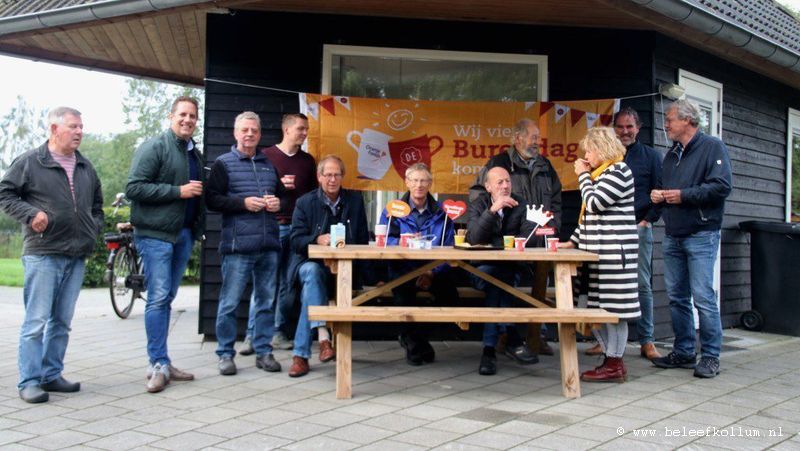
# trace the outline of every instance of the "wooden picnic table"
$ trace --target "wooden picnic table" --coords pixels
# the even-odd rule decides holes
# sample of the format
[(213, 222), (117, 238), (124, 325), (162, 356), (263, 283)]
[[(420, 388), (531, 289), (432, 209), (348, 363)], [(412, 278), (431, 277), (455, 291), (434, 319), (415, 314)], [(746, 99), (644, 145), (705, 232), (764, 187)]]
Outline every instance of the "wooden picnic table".
[[(429, 250), (416, 250), (394, 246), (380, 248), (373, 245), (346, 245), (343, 249), (310, 244), (308, 251), (309, 258), (324, 260), (337, 280), (335, 306), (312, 306), (309, 310), (310, 320), (334, 322), (337, 354), (336, 395), (340, 400), (352, 397), (352, 322), (454, 322), (463, 328), (470, 323), (503, 322), (524, 323), (556, 322), (559, 329), (560, 357), (563, 394), (570, 399), (580, 397), (579, 370), (575, 331), (577, 323), (617, 323), (617, 317), (601, 309), (578, 309), (573, 307), (571, 276), (576, 274), (578, 264), (599, 260), (596, 254), (574, 249), (560, 249), (556, 252), (529, 248), (522, 252), (514, 250), (466, 250), (449, 247), (435, 247)], [(462, 268), (526, 302), (537, 309), (512, 308), (401, 307), (373, 307), (361, 305), (370, 300), (388, 293), (394, 288), (443, 263)], [(478, 270), (470, 261), (492, 262), (552, 262), (555, 270), (555, 307), (491, 276)], [(394, 280), (353, 297), (352, 281), (354, 260), (421, 260), (430, 262)]]

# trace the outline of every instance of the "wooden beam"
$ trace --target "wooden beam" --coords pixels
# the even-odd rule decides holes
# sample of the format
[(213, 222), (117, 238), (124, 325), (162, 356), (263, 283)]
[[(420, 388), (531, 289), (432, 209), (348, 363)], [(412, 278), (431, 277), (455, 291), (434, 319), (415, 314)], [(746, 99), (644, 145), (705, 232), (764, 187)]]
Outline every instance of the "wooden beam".
[(46, 61), (59, 64), (63, 64), (128, 76), (133, 76), (162, 81), (168, 81), (200, 87), (204, 86), (204, 79), (200, 78), (167, 72), (152, 68), (143, 68), (116, 62), (85, 58), (69, 54), (60, 53), (34, 47), (21, 47), (16, 45), (0, 42), (0, 52), (29, 59)]
[(471, 265), (461, 261), (455, 261), (450, 263), (461, 267), (467, 271), (489, 282), (510, 294), (534, 306), (541, 308), (550, 308), (549, 305), (535, 298), (492, 276), (483, 272)]
[(352, 300), (352, 305), (357, 306), (377, 297), (379, 297), (399, 286), (423, 274), (444, 263), (441, 261), (435, 261), (424, 265), (400, 277), (380, 286), (361, 294)]
[(579, 309), (494, 308), (482, 307), (375, 307), (309, 306), (309, 319), (316, 321), (345, 322), (408, 322), (441, 323), (522, 323), (530, 322), (539, 323), (565, 323), (574, 324), (582, 322), (589, 323), (618, 323), (618, 316), (601, 309), (591, 308)]

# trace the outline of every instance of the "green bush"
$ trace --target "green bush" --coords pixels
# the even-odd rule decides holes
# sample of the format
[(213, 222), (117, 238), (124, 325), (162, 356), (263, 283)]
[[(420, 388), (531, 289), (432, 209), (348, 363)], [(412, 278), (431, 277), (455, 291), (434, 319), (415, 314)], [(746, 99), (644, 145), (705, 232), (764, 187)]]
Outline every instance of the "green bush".
[[(122, 207), (114, 215), (114, 207), (106, 207), (104, 210), (105, 216), (103, 233), (99, 235), (96, 241), (94, 253), (87, 260), (83, 287), (94, 287), (106, 285), (103, 279), (106, 268), (105, 267), (109, 252), (103, 240), (103, 234), (111, 232), (116, 232), (116, 224), (120, 222), (128, 222), (130, 215), (129, 207)], [(184, 283), (195, 283), (199, 282), (200, 267), (200, 251), (201, 247), (199, 243), (195, 243), (187, 268), (184, 278)]]

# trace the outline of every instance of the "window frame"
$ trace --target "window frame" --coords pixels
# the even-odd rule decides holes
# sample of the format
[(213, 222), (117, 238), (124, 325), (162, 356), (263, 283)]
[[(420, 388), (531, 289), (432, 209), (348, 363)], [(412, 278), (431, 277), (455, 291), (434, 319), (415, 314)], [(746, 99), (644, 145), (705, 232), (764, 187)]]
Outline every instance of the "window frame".
[(793, 130), (798, 130), (798, 135), (800, 135), (800, 110), (796, 110), (792, 108), (788, 108), (787, 115), (787, 128), (786, 161), (786, 187), (785, 194), (786, 198), (785, 213), (785, 222), (790, 223), (791, 221), (792, 207), (792, 182), (793, 176), (792, 172), (793, 154), (792, 137), (793, 139)]

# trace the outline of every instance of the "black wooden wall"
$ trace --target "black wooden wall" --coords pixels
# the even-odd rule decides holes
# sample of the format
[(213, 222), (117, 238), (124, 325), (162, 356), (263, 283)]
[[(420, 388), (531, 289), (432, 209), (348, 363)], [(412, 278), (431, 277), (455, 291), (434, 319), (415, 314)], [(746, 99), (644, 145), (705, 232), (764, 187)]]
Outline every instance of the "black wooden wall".
[[(740, 313), (750, 309), (751, 291), (751, 274), (749, 236), (738, 229), (738, 222), (748, 220), (783, 221), (785, 217), (786, 146), (787, 142), (787, 109), (800, 107), (800, 92), (777, 82), (663, 36), (656, 38), (656, 62), (655, 71), (657, 82), (678, 82), (678, 69), (683, 69), (723, 84), (722, 137), (728, 148), (733, 170), (733, 191), (727, 201), (723, 226), (721, 252), (721, 313), (724, 328), (738, 325)], [(655, 248), (656, 297), (658, 332), (670, 334), (670, 321), (663, 281), (663, 261), (659, 244)], [(662, 151), (666, 149), (660, 105), (656, 103), (656, 126), (655, 141)], [(663, 237), (663, 228), (659, 228), (657, 239), (659, 243)]]
[[(735, 315), (749, 306), (749, 249), (743, 236), (729, 228), (741, 219), (752, 217), (782, 217), (786, 102), (798, 93), (761, 77), (650, 32), (395, 19), (340, 16), (236, 11), (236, 15), (208, 15), (206, 77), (210, 78), (295, 91), (319, 92), (321, 88), (323, 44), (328, 44), (548, 55), (549, 100), (566, 100), (633, 96), (655, 91), (658, 82), (676, 81), (678, 66), (725, 83), (724, 137), (738, 137), (731, 144), (736, 179), (723, 243), (723, 289), (725, 324), (732, 325)], [(253, 110), (262, 117), (263, 146), (280, 141), (280, 119), (283, 113), (298, 111), (297, 95), (256, 88), (240, 87), (206, 81), (205, 142), (206, 158), (209, 163), (232, 145), (233, 118), (241, 111)], [(219, 217), (210, 214), (203, 253), (199, 332), (213, 336), (220, 281), (218, 247)], [(662, 120), (652, 96), (622, 101), (638, 110), (645, 124), (639, 136), (643, 143), (664, 145), (661, 129)], [(657, 337), (671, 336), (660, 249), (656, 244), (655, 274)], [(565, 195), (565, 226), (574, 225), (580, 204), (576, 191)], [(238, 312), (242, 334), (247, 313), (245, 301)], [(663, 235), (663, 227), (656, 227), (657, 242)], [(748, 204), (759, 209), (751, 213)], [(780, 207), (763, 206), (771, 203)]]

